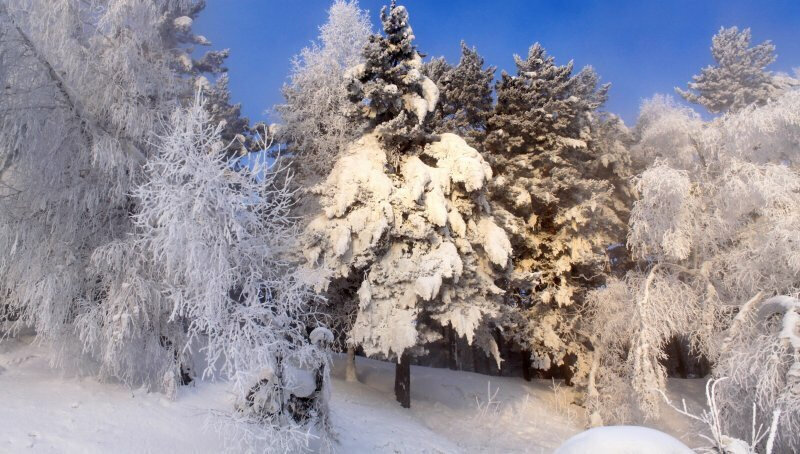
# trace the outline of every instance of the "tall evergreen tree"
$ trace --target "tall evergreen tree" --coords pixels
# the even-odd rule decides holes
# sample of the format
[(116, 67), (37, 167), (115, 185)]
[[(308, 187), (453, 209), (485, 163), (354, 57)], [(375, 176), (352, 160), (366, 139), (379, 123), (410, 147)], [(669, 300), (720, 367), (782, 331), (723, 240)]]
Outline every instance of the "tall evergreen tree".
[[(435, 106), (435, 84), (420, 73), (421, 59), (409, 39), (408, 14), (404, 7), (393, 4), (387, 13), (385, 8), (381, 13), (386, 37), (373, 37), (365, 52), (366, 62), (358, 71), (358, 84), (377, 99), (355, 98), (366, 112), (373, 111), (373, 130), (351, 144), (336, 163), (327, 179), (312, 191), (319, 195), (322, 212), (312, 220), (305, 232), (304, 249), (310, 267), (328, 272), (316, 283), (318, 290), (341, 288), (341, 281), (356, 280), (358, 304), (349, 341), (362, 347), (366, 354), (397, 359), (396, 394), (403, 406), (410, 406), (410, 357), (423, 351), (426, 345), (439, 338), (438, 329), (448, 325), (471, 343), (479, 344), (500, 362), (497, 345), (487, 329), (487, 322), (500, 314), (502, 290), (493, 282), (502, 276), (511, 254), (510, 242), (489, 213), (486, 188), (493, 172), (478, 152), (455, 134), (443, 134), (434, 141), (426, 139), (426, 120)], [(397, 43), (409, 53), (402, 53), (388, 43)], [(427, 100), (417, 92), (426, 86)]]
[(516, 309), (506, 320), (509, 335), (523, 348), (531, 351), (534, 366), (541, 369), (570, 365), (573, 370), (582, 368), (585, 337), (579, 335), (578, 312), (585, 290), (600, 284), (609, 264), (606, 248), (624, 241), (625, 204), (615, 199), (624, 185), (625, 150), (600, 142), (593, 132), (608, 125), (597, 118), (594, 112), (607, 98), (608, 85), (599, 86), (597, 74), (588, 67), (573, 76), (571, 63), (560, 67), (538, 43), (530, 48), (526, 59), (515, 56), (517, 75), (503, 74), (496, 86), (498, 100), (493, 113), (487, 121), (487, 134), (484, 144), (488, 158), (498, 176), (489, 189), (494, 213), (510, 236), (514, 250), (514, 273), (507, 285), (509, 304)]
[(166, 48), (174, 55), (170, 66), (177, 73), (185, 76), (193, 88), (187, 91), (182, 97), (183, 104), (188, 105), (193, 102), (195, 89), (200, 89), (204, 92), (205, 107), (210, 113), (212, 122), (222, 125), (221, 138), (226, 145), (224, 152), (231, 156), (245, 154), (256, 149), (255, 127), (251, 130), (248, 117), (242, 116), (240, 104), (231, 104), (228, 73), (225, 63), (230, 54), (229, 49), (204, 51), (197, 59), (192, 57), (196, 46), (208, 47), (213, 44), (204, 36), (193, 33), (192, 28), (194, 21), (202, 12), (206, 5), (205, 0), (188, 1), (182, 9), (167, 10), (161, 22), (161, 29)]
[(405, 7), (399, 6), (393, 1), (389, 9), (383, 8), (380, 15), (385, 35), (371, 35), (364, 51), (365, 62), (351, 70), (350, 99), (359, 106), (353, 117), (366, 120), (375, 131), (382, 142), (396, 151), (407, 151), (415, 145), (423, 144), (427, 138), (425, 120), (434, 109), (439, 97), (439, 90), (435, 83), (422, 74), (422, 59), (413, 42), (415, 37), (408, 21), (408, 13)]
[(700, 75), (693, 76), (693, 81), (688, 84), (689, 91), (676, 88), (677, 93), (689, 102), (700, 104), (712, 113), (722, 113), (730, 111), (736, 111), (753, 104), (762, 105), (768, 101), (776, 99), (779, 94), (792, 86), (797, 86), (800, 81), (787, 76), (774, 74), (766, 68), (776, 60), (775, 47), (769, 40), (751, 47), (751, 32), (749, 28), (740, 31), (737, 27), (723, 28), (712, 38), (711, 53), (717, 65), (703, 68)]
[(475, 48), (470, 48), (462, 40), (461, 47), (461, 58), (459, 64), (454, 67), (442, 63), (444, 59), (435, 59), (425, 65), (425, 71), (430, 72), (440, 91), (440, 98), (431, 121), (432, 129), (437, 133), (450, 132), (458, 134), (476, 144), (480, 142), (486, 127), (486, 122), (493, 109), (492, 84), (496, 67), (483, 68), (484, 61)]

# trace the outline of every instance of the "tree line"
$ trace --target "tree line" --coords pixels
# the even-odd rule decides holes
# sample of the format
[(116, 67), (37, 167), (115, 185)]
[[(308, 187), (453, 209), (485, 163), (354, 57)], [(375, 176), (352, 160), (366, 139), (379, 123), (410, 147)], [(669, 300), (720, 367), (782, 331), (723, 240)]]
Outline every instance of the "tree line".
[[(89, 359), (98, 375), (175, 394), (178, 386), (202, 375), (229, 376), (239, 401), (230, 419), (263, 429), (246, 431), (254, 442), (278, 450), (308, 443), (307, 423), (328, 432), (325, 384), (316, 403), (302, 406), (307, 419), (268, 410), (266, 383), (282, 394), (292, 386), (289, 369), (327, 370), (327, 342), (349, 355), (348, 379), (356, 379), (355, 353), (397, 362), (395, 394), (404, 407), (410, 406), (410, 363), (440, 353), (457, 362), (472, 345), (500, 368), (521, 355), (526, 373), (531, 368), (562, 376), (581, 388), (592, 425), (656, 418), (673, 352), (705, 361), (717, 384), (726, 432), (748, 440), (752, 420), (776, 414), (779, 447), (797, 447), (798, 405), (797, 275), (800, 269), (796, 219), (800, 213), (798, 79), (766, 69), (776, 58), (771, 42), (751, 46), (750, 31), (723, 27), (711, 41), (714, 62), (677, 94), (715, 115), (708, 120), (673, 97), (658, 95), (644, 102), (634, 128), (603, 108), (610, 91), (593, 69), (558, 63), (536, 42), (524, 57), (514, 56), (515, 72), (496, 74), (473, 47), (461, 42), (461, 60), (454, 65), (441, 58), (422, 59), (406, 9), (394, 2), (380, 12), (382, 32), (374, 34), (369, 17), (354, 0), (335, 0), (317, 43), (299, 52), (284, 90), (278, 125), (252, 125), (230, 99), (225, 50), (194, 54), (211, 41), (192, 32), (193, 20), (203, 11), (203, 1), (127, 0), (34, 2), (4, 0), (0, 2), (0, 241), (0, 317), (9, 336), (31, 327), (38, 338), (58, 347), (56, 361)], [(317, 327), (330, 327), (333, 336), (308, 336)], [(752, 450), (762, 450), (765, 440), (752, 440)]]

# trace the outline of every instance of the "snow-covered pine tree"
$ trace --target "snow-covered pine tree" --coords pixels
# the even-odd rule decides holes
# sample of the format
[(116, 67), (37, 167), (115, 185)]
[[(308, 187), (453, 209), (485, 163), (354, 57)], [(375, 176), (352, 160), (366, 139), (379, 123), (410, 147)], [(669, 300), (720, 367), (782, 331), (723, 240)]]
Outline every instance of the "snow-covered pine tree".
[(601, 284), (609, 266), (607, 248), (624, 241), (627, 210), (625, 200), (626, 150), (620, 139), (610, 135), (601, 140), (600, 133), (624, 132), (624, 125), (600, 118), (594, 111), (606, 100), (608, 85), (598, 86), (597, 74), (589, 66), (573, 76), (571, 63), (560, 67), (538, 42), (530, 48), (526, 59), (515, 56), (517, 75), (503, 74), (497, 84), (497, 104), (487, 123), (487, 134), (484, 143), (486, 154), (497, 176), (491, 183), (490, 196), (494, 213), (510, 236), (515, 253), (513, 277), (507, 284), (508, 304), (516, 309), (505, 322), (508, 336), (522, 348), (531, 352), (534, 367), (541, 369), (566, 366), (585, 372), (585, 337), (579, 335), (578, 314), (585, 291)]
[(430, 122), (432, 130), (437, 133), (452, 132), (465, 138), (474, 146), (482, 142), (487, 120), (493, 109), (492, 84), (496, 67), (484, 68), (484, 61), (475, 48), (470, 48), (462, 40), (461, 47), (461, 58), (458, 65), (453, 68), (442, 59), (435, 59), (425, 65), (425, 73), (431, 73), (430, 77), (439, 87), (439, 101)]
[(711, 52), (716, 65), (703, 68), (700, 75), (693, 76), (693, 82), (689, 82), (687, 91), (676, 87), (676, 92), (687, 101), (701, 105), (712, 113), (723, 113), (729, 111), (736, 111), (753, 104), (762, 105), (768, 101), (775, 99), (788, 88), (799, 85), (800, 81), (783, 74), (774, 74), (766, 68), (776, 60), (775, 46), (768, 40), (751, 48), (751, 32), (749, 28), (739, 31), (738, 27), (722, 28), (712, 38)]
[(726, 433), (743, 440), (751, 437), (754, 404), (758, 418), (768, 418), (776, 409), (781, 411), (777, 444), (781, 453), (797, 451), (800, 400), (796, 391), (798, 362), (796, 337), (798, 304), (795, 299), (800, 252), (796, 224), (800, 215), (800, 167), (796, 137), (800, 134), (800, 90), (790, 90), (762, 106), (752, 105), (705, 123), (697, 113), (666, 97), (657, 97), (643, 105), (639, 128), (640, 141), (631, 149), (639, 161), (651, 163), (637, 179), (638, 198), (631, 213), (628, 246), (636, 259), (648, 265), (641, 270), (631, 271), (624, 279), (612, 281), (590, 297), (596, 334), (596, 372), (588, 401), (597, 421), (618, 419), (608, 411), (625, 408), (629, 394), (636, 397), (632, 407), (648, 416), (657, 415), (661, 396), (653, 390), (664, 389), (665, 371), (661, 363), (668, 340), (675, 334), (688, 335), (694, 347), (715, 362), (713, 375), (730, 378), (718, 384), (717, 400)]
[[(471, 343), (475, 342), (500, 360), (496, 344), (486, 323), (501, 312), (502, 290), (493, 283), (501, 276), (512, 254), (509, 240), (490, 214), (485, 191), (493, 173), (480, 154), (456, 134), (442, 134), (437, 140), (425, 142), (425, 122), (436, 103), (436, 86), (420, 73), (421, 59), (412, 44), (407, 9), (393, 4), (381, 13), (386, 37), (372, 37), (365, 53), (366, 63), (355, 71), (367, 94), (378, 98), (356, 98), (365, 109), (374, 109), (373, 129), (348, 147), (336, 163), (327, 179), (312, 191), (319, 195), (323, 211), (306, 228), (303, 247), (310, 266), (326, 273), (315, 285), (321, 291), (349, 278), (358, 281), (356, 318), (349, 340), (363, 348), (365, 353), (398, 360), (396, 393), (403, 406), (410, 406), (409, 357), (439, 336), (434, 328), (448, 325)], [(418, 92), (424, 86), (427, 99)]]
[[(483, 68), (483, 60), (474, 47), (470, 48), (462, 40), (461, 47), (461, 57), (458, 66), (452, 66), (442, 57), (431, 59), (423, 65), (423, 74), (436, 83), (440, 94), (434, 111), (428, 120), (429, 128), (435, 135), (450, 132), (459, 135), (465, 139), (469, 145), (480, 149), (485, 128), (485, 121), (493, 107), (492, 89), (495, 67)], [(444, 347), (447, 351), (448, 363), (450, 368), (480, 371), (482, 353), (471, 347), (448, 327), (443, 327)]]
[(352, 117), (358, 121), (366, 121), (385, 145), (397, 151), (404, 151), (425, 143), (428, 135), (425, 126), (426, 119), (437, 103), (439, 91), (435, 83), (422, 75), (422, 58), (413, 44), (415, 37), (409, 24), (407, 10), (393, 1), (390, 9), (382, 8), (381, 17), (385, 36), (379, 34), (371, 35), (363, 53), (365, 62), (352, 68), (349, 72), (350, 82), (350, 98), (357, 106)]
[(329, 9), (327, 23), (320, 27), (319, 41), (304, 49), (294, 58), (290, 82), (282, 90), (287, 103), (275, 107), (283, 121), (281, 136), (287, 144), (289, 153), (295, 158), (294, 166), (300, 178), (317, 182), (329, 173), (341, 150), (362, 132), (366, 123), (352, 118), (353, 105), (349, 100), (346, 71), (363, 62), (363, 50), (372, 31), (372, 27), (365, 11), (360, 10), (357, 0), (336, 0)]

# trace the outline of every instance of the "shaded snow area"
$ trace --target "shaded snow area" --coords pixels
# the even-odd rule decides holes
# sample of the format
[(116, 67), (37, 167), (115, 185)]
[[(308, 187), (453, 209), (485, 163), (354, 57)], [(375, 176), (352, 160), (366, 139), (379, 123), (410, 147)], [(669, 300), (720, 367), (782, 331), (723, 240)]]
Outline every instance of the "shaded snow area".
[[(357, 362), (359, 383), (345, 383), (343, 361), (335, 362), (332, 412), (342, 452), (430, 453), (493, 452), (550, 453), (580, 428), (579, 409), (568, 402), (572, 398), (561, 388), (543, 380), (528, 383), (518, 378), (495, 377), (466, 372), (411, 366), (411, 409), (404, 410), (394, 401), (394, 364), (358, 357)], [(559, 414), (562, 410), (573, 416), (573, 420)]]
[[(551, 453), (564, 441), (580, 431), (584, 415), (572, 402), (574, 390), (543, 380), (528, 383), (518, 378), (494, 377), (465, 372), (412, 366), (412, 408), (406, 411), (395, 402), (393, 392), (394, 364), (357, 357), (359, 383), (344, 382), (344, 359), (336, 354), (333, 374), (332, 417), (338, 441), (337, 451), (344, 453), (464, 453), (480, 452), (525, 453)], [(0, 452), (65, 453), (216, 453), (224, 451), (223, 443), (214, 429), (208, 427), (209, 409), (230, 411), (234, 402), (226, 383), (202, 383), (180, 389), (176, 400), (172, 401), (161, 394), (129, 389), (119, 384), (98, 382), (95, 378), (84, 378), (49, 367), (48, 351), (28, 339), (0, 341)], [(689, 430), (677, 420), (669, 432), (681, 437), (680, 430)], [(694, 384), (687, 380), (685, 391), (693, 392)]]

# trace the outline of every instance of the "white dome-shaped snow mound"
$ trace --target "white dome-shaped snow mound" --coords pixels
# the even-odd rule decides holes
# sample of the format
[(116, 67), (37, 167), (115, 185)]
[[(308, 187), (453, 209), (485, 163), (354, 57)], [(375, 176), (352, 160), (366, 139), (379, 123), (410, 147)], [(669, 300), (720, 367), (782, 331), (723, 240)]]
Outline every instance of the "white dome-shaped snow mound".
[(691, 454), (695, 452), (672, 436), (654, 429), (637, 426), (607, 426), (593, 428), (578, 434), (570, 438), (556, 450), (554, 454)]

